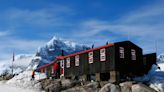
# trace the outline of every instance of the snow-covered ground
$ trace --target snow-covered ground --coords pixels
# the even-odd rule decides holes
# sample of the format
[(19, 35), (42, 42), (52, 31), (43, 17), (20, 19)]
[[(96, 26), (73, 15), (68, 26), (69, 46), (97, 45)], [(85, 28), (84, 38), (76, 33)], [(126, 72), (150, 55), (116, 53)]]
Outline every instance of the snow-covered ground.
[(42, 92), (40, 91), (39, 91), (31, 89), (27, 89), (14, 86), (8, 84), (7, 85), (5, 81), (0, 81), (0, 92)]
[(164, 61), (159, 61), (158, 64), (160, 68), (160, 70), (156, 68), (155, 67), (155, 66), (151, 68), (154, 69), (156, 70), (154, 71), (151, 70), (149, 74), (150, 80), (150, 87), (154, 89), (159, 92), (164, 92)]
[(44, 74), (36, 73), (35, 76), (35, 80), (33, 81), (31, 81), (31, 77), (32, 71), (23, 71), (25, 72), (21, 73), (13, 78), (6, 82), (6, 86), (7, 85), (14, 87), (12, 86), (17, 87), (19, 87), (23, 89), (31, 89), (37, 91), (35, 92), (39, 92), (41, 88), (41, 86), (39, 82), (37, 81), (40, 79), (46, 78), (46, 75)]
[(20, 74), (18, 73), (25, 71), (23, 70), (27, 70), (26, 69), (29, 65), (34, 56), (34, 55), (29, 54), (31, 55), (27, 54), (18, 54), (20, 55), (16, 55), (15, 58), (14, 62), (13, 63), (11, 59), (3, 60), (0, 61), (0, 75), (1, 75), (7, 72), (7, 73), (11, 74), (11, 69), (12, 71), (11, 66), (12, 68), (12, 62), (13, 64), (13, 73), (16, 74)]
[(46, 78), (46, 75), (44, 74), (36, 73), (35, 78), (35, 80), (31, 81), (31, 77), (32, 71), (23, 71), (25, 72), (21, 73), (8, 81), (0, 81), (0, 92), (43, 92), (45, 91), (41, 91), (41, 86), (39, 82), (37, 81), (40, 79)]

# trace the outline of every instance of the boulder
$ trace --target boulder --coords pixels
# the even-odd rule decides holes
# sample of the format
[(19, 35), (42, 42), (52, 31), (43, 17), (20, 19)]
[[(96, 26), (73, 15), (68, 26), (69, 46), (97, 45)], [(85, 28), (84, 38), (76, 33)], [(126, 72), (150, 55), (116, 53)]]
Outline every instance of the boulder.
[(63, 92), (89, 92), (87, 91), (82, 87), (73, 87), (75, 88), (71, 88), (66, 90), (60, 91)]
[(132, 92), (157, 92), (155, 90), (143, 84), (136, 84), (132, 86)]
[(100, 88), (100, 83), (98, 82), (92, 82), (88, 84), (87, 83), (86, 87), (94, 89), (99, 88)]
[(76, 85), (77, 81), (75, 80), (63, 79), (62, 81), (61, 79), (61, 84), (63, 89), (71, 88), (72, 87)]
[(59, 82), (56, 82), (52, 83), (50, 85), (46, 86), (45, 91), (46, 92), (60, 92), (61, 90), (61, 83)]
[(119, 86), (118, 85), (114, 85), (114, 84), (109, 83), (107, 84), (101, 88), (99, 92), (121, 92)]
[(133, 84), (133, 82), (124, 82), (119, 84), (121, 89), (121, 92), (132, 92), (131, 88)]

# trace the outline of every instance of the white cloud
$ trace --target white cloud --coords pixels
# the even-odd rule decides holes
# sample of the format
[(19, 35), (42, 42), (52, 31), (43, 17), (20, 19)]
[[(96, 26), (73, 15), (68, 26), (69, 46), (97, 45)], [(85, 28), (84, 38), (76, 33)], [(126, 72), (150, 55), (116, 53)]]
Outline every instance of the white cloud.
[(6, 36), (10, 34), (9, 31), (0, 31), (0, 37), (2, 37)]
[(15, 38), (8, 37), (7, 39), (7, 37), (2, 40), (4, 41), (0, 41), (0, 52), (1, 50), (0, 54), (0, 56), (1, 54), (0, 59), (5, 59), (10, 57), (10, 55), (11, 57), (14, 50), (16, 54), (25, 53), (29, 54), (34, 53), (35, 53), (37, 49), (39, 46), (42, 46), (47, 42), (43, 40), (27, 40)]
[[(76, 34), (81, 33), (78, 35), (84, 38), (94, 37), (92, 38), (93, 40), (95, 35), (100, 34), (102, 34), (100, 33), (105, 31), (103, 30), (112, 34), (117, 34), (117, 37), (120, 38), (119, 36), (123, 36), (128, 38), (128, 34), (130, 35), (130, 39), (133, 41), (137, 42), (138, 44), (146, 49), (145, 53), (146, 52), (154, 51), (154, 46), (151, 45), (154, 44), (155, 40), (156, 40), (161, 43), (159, 46), (160, 50), (161, 51), (163, 50), (164, 52), (164, 49), (160, 48), (164, 46), (163, 42), (164, 38), (163, 35), (164, 37), (164, 8), (163, 3), (159, 4), (153, 4), (139, 8), (139, 9), (133, 11), (126, 14), (120, 18), (114, 21), (110, 21), (94, 20), (89, 20), (85, 21), (80, 24), (78, 32), (73, 33)], [(116, 37), (111, 37), (106, 36), (106, 39), (112, 39), (114, 42)], [(104, 39), (99, 39), (102, 41), (104, 41)], [(124, 40), (128, 40), (126, 39), (121, 39)]]
[(68, 17), (73, 14), (74, 14), (72, 9), (66, 6), (57, 5), (53, 5), (55, 6), (49, 7), (33, 10), (27, 9), (11, 8), (1, 13), (0, 18), (3, 18), (10, 26), (17, 27), (26, 26), (24, 25), (33, 26), (46, 27), (59, 26), (63, 25), (63, 23), (67, 24), (65, 20), (63, 20), (63, 17)]

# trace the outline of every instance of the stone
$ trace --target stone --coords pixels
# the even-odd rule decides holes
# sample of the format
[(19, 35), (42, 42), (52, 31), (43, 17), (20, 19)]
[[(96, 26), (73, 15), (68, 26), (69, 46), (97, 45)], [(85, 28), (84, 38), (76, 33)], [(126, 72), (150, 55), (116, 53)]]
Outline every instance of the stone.
[(71, 88), (66, 90), (60, 91), (63, 92), (89, 92), (84, 89), (85, 88), (79, 87), (73, 87), (75, 88)]
[(85, 86), (93, 89), (100, 88), (100, 83), (98, 82), (92, 82), (88, 84)]
[(157, 92), (155, 90), (143, 84), (136, 84), (132, 86), (132, 92)]
[(131, 88), (133, 84), (133, 82), (124, 82), (119, 84), (121, 89), (121, 92), (132, 92)]
[(99, 92), (121, 92), (119, 86), (118, 85), (114, 85), (114, 84), (109, 83), (107, 84), (101, 88)]

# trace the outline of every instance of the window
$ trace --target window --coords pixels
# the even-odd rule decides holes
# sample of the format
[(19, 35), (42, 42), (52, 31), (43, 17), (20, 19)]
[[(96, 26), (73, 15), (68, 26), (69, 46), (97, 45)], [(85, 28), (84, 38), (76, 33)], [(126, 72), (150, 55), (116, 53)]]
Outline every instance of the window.
[(53, 75), (54, 71), (54, 66), (51, 66), (51, 72)]
[(60, 67), (63, 68), (64, 68), (64, 60), (61, 60), (60, 63)]
[(44, 69), (41, 69), (41, 73), (44, 73)]
[(136, 51), (133, 49), (131, 49), (131, 58), (132, 60), (136, 60)]
[(79, 66), (79, 55), (76, 55), (75, 58), (75, 66)]
[(103, 49), (100, 49), (100, 61), (105, 61), (106, 59), (106, 54), (105, 56), (106, 52), (104, 47)]
[(70, 58), (67, 58), (66, 61), (66, 67), (69, 68), (70, 66)]
[(120, 57), (121, 58), (125, 58), (124, 53), (124, 47), (119, 47)]
[(93, 52), (90, 52), (88, 53), (89, 57), (89, 64), (93, 63)]

